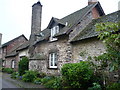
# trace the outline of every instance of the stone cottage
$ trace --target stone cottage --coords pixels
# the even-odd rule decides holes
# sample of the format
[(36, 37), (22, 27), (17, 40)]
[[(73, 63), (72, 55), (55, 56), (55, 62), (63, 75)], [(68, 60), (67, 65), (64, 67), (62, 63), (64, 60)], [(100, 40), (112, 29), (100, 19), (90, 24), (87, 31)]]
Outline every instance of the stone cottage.
[[(102, 42), (98, 39), (97, 38), (98, 33), (96, 32), (95, 31), (94, 26), (92, 30), (91, 27), (91, 23), (95, 21), (94, 20), (99, 21), (98, 17), (99, 18), (103, 16), (103, 18), (105, 14), (100, 4), (97, 0), (88, 0), (88, 5), (85, 7), (71, 14), (60, 19), (52, 17), (46, 29), (45, 29), (41, 31), (41, 14), (42, 6), (40, 2), (35, 3), (32, 7), (32, 25), (31, 32), (30, 45), (29, 52), (30, 56), (29, 67), (30, 70), (38, 70), (39, 72), (43, 72), (47, 74), (58, 75), (60, 74), (60, 70), (62, 66), (66, 63), (74, 63), (82, 61), (80, 60), (85, 60), (89, 57), (87, 56), (97, 56), (105, 52), (105, 48)], [(79, 55), (81, 54), (79, 53), (83, 53), (85, 54), (83, 57)], [(86, 26), (87, 27), (90, 26), (90, 28), (86, 30)]]
[(8, 68), (12, 68), (16, 70), (17, 70), (18, 66), (18, 61), (19, 63), (18, 59), (19, 61), (18, 52), (15, 51), (22, 45), (28, 41), (28, 39), (23, 35), (21, 35), (17, 37), (12, 40), (11, 40), (7, 42), (2, 45), (2, 60), (4, 60), (3, 65), (4, 67)]

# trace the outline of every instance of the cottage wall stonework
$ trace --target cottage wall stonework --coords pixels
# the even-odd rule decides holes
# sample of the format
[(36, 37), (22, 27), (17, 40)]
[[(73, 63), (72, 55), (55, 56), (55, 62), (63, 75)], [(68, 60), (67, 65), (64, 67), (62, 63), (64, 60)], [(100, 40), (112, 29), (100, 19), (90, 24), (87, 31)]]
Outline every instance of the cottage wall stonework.
[(4, 63), (5, 63), (5, 67), (8, 68), (12, 68), (12, 61), (13, 59), (15, 63), (14, 66), (15, 64), (14, 69), (16, 72), (18, 69), (18, 65), (19, 59), (18, 61), (18, 56), (14, 56), (16, 57), (12, 57), (6, 58), (6, 59)]
[[(37, 45), (35, 49), (35, 53), (41, 53), (45, 55), (45, 57), (46, 55), (45, 60), (30, 60), (29, 65), (29, 69), (32, 70), (37, 70), (41, 72), (42, 71), (48, 74), (56, 75), (60, 74), (60, 70), (63, 64), (72, 62), (71, 58), (72, 56), (71, 49), (71, 45), (68, 43), (66, 38), (64, 37), (65, 38), (58, 41), (52, 42), (43, 42)], [(53, 51), (57, 52), (58, 58), (58, 62), (56, 63), (58, 63), (57, 67), (58, 67), (57, 69), (53, 69), (49, 68), (49, 53), (51, 52), (55, 52)], [(37, 68), (38, 66), (39, 68), (39, 69)]]
[[(95, 37), (96, 38), (92, 38), (84, 40), (77, 42), (72, 45), (73, 46), (73, 50), (71, 51), (73, 51), (72, 56), (73, 60), (75, 60), (79, 62), (81, 60), (87, 60), (89, 56), (94, 57), (94, 56), (98, 56), (104, 53), (105, 51), (105, 47), (102, 41), (101, 41)], [(80, 53), (81, 53), (85, 54), (81, 56)]]
[[(102, 42), (103, 41), (98, 40), (95, 36), (95, 38), (87, 39), (86, 40), (74, 43), (69, 43), (68, 44), (67, 39), (62, 39), (58, 41), (54, 42), (43, 42), (37, 45), (35, 49), (35, 53), (41, 53), (45, 55), (45, 60), (30, 60), (29, 65), (29, 69), (32, 70), (36, 70), (40, 72), (43, 72), (50, 75), (59, 75), (60, 73), (61, 68), (64, 64), (69, 63), (76, 63), (80, 62), (80, 59), (85, 60), (90, 56), (92, 57), (100, 55), (105, 52), (105, 47)], [(58, 55), (58, 67), (57, 69), (53, 69), (49, 68), (49, 53), (53, 51), (57, 51)], [(84, 56), (82, 57), (80, 57), (80, 52), (86, 52)]]

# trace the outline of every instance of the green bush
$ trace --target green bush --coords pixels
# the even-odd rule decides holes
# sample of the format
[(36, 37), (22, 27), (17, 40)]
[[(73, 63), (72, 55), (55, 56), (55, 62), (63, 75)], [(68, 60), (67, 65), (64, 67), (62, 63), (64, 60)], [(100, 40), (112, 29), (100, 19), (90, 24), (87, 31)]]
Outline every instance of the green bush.
[(10, 68), (3, 68), (2, 71), (7, 73), (10, 74), (14, 72), (14, 70)]
[(2, 72), (6, 72), (4, 70), (5, 68), (3, 66), (2, 71)]
[(53, 77), (47, 76), (43, 78), (42, 77), (41, 82), (43, 85), (49, 81), (55, 77)]
[(37, 77), (42, 78), (43, 78), (47, 75), (45, 73), (41, 72), (40, 71), (37, 75)]
[(10, 77), (15, 79), (19, 77), (19, 73), (18, 72), (14, 72), (10, 75), (12, 76)]
[(75, 63), (67, 64), (63, 65), (62, 69), (61, 70), (62, 75), (64, 79), (71, 88), (88, 88), (89, 86), (89, 84), (88, 84), (90, 80), (93, 75), (93, 69), (91, 68), (91, 64), (90, 63), (86, 61), (83, 61), (79, 63)]
[(38, 72), (34, 71), (26, 71), (26, 72), (23, 76), (22, 80), (26, 82), (33, 82), (36, 77), (37, 79), (37, 76)]
[(23, 57), (20, 61), (18, 67), (19, 65), (18, 71), (21, 77), (23, 74), (25, 74), (25, 71), (28, 70), (29, 66), (29, 61), (27, 57)]
[(93, 83), (93, 87), (89, 87), (88, 90), (102, 90), (101, 85), (97, 83)]
[(114, 83), (111, 85), (107, 86), (107, 90), (120, 90), (120, 83)]
[(41, 78), (36, 78), (35, 80), (34, 78), (34, 83), (37, 84), (41, 84)]
[(59, 77), (56, 77), (52, 78), (47, 82), (44, 84), (46, 88), (58, 88), (56, 89), (61, 88), (62, 88), (61, 82), (61, 78)]

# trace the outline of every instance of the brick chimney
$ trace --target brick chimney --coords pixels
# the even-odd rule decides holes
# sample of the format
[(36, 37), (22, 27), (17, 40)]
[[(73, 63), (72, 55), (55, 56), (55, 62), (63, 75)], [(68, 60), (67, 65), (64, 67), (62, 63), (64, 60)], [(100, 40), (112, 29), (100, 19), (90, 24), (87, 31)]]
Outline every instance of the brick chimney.
[(88, 0), (88, 5), (98, 2), (98, 0)]

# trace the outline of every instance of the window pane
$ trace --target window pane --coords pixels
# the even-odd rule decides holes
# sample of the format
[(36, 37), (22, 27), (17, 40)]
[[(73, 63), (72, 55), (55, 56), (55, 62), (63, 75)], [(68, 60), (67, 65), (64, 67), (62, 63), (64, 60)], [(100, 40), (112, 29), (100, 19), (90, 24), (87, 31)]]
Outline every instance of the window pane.
[(54, 53), (55, 57), (54, 58), (54, 66), (57, 66), (57, 53)]
[(59, 33), (59, 26), (56, 26), (56, 33)]
[(51, 68), (57, 68), (57, 53), (51, 53), (49, 57), (49, 63)]
[(53, 66), (53, 53), (51, 53), (51, 66)]
[(53, 27), (51, 30), (51, 36), (53, 36)]
[(12, 62), (12, 67), (13, 69), (15, 64), (13, 60)]

